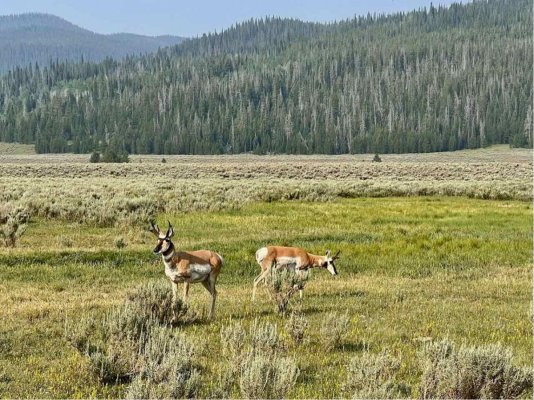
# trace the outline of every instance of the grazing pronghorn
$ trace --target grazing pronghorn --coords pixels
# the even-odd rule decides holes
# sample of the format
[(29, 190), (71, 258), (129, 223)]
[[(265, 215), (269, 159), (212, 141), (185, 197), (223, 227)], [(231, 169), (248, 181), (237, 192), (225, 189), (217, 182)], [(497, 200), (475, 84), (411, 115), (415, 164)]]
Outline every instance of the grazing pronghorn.
[(165, 273), (172, 283), (173, 295), (175, 300), (177, 296), (178, 283), (184, 283), (184, 290), (183, 295), (184, 301), (187, 301), (190, 283), (201, 283), (208, 290), (212, 297), (210, 311), (210, 319), (213, 318), (217, 292), (215, 288), (216, 281), (224, 261), (220, 255), (212, 251), (206, 250), (202, 250), (183, 252), (177, 252), (171, 240), (174, 234), (174, 230), (170, 222), (166, 233), (162, 233), (157, 225), (154, 225), (151, 221), (151, 227), (150, 231), (158, 238), (157, 244), (153, 251), (156, 254), (161, 254), (165, 265)]
[[(294, 268), (295, 271), (303, 271), (317, 267), (325, 268), (333, 275), (337, 275), (337, 271), (335, 266), (334, 261), (339, 258), (340, 251), (337, 252), (334, 257), (330, 257), (331, 253), (328, 249), (325, 256), (313, 255), (300, 248), (293, 247), (269, 246), (258, 249), (256, 253), (256, 259), (261, 268), (261, 273), (254, 279), (252, 300), (255, 299), (256, 288), (259, 283), (264, 281), (273, 266), (277, 268)], [(300, 297), (302, 298), (302, 287), (299, 290)]]

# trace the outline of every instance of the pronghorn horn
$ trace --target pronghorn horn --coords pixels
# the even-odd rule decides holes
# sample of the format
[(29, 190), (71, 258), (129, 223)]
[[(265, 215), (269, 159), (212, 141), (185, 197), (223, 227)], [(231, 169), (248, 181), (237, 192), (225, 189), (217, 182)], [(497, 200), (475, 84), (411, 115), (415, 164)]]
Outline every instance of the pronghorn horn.
[(171, 224), (169, 220), (168, 221), (168, 229), (166, 235), (166, 236), (170, 238), (171, 237), (174, 235), (174, 229)]
[(159, 228), (158, 228), (156, 224), (155, 226), (153, 221), (150, 221), (151, 229), (149, 230), (157, 236), (159, 233)]
[(334, 257), (332, 259), (334, 260), (339, 258), (340, 254), (340, 250), (338, 250)]

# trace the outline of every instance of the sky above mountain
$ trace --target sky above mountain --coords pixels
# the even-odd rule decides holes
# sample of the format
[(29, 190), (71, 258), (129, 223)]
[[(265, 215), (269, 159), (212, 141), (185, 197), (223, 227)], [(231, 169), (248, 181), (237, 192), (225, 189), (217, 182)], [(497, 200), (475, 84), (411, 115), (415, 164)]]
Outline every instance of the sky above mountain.
[[(100, 33), (128, 32), (149, 35), (171, 34), (181, 36), (196, 36), (208, 32), (219, 31), (241, 21), (254, 17), (272, 16), (291, 17), (309, 21), (327, 22), (370, 13), (389, 13), (397, 11), (406, 11), (429, 6), (431, 1), (423, 0), (234, 0), (229, 1), (211, 0), (98, 0), (84, 1), (62, 0), (1, 0), (0, 5), (0, 15), (18, 14), (28, 12), (42, 12), (56, 15), (84, 28)], [(434, 5), (442, 4), (449, 5), (455, 1), (449, 0), (435, 0)]]

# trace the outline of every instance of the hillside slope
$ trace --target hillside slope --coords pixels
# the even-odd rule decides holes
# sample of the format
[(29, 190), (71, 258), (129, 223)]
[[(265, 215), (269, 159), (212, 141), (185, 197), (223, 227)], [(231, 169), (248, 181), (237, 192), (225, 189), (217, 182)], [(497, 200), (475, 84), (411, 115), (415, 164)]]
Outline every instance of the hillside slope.
[(31, 63), (37, 63), (42, 66), (46, 65), (52, 60), (68, 60), (79, 61), (82, 57), (86, 60), (99, 61), (107, 57), (122, 58), (127, 55), (145, 53), (156, 51), (160, 47), (170, 46), (181, 42), (183, 38), (172, 36), (151, 37), (125, 33), (106, 35), (98, 34), (81, 28), (53, 15), (32, 13), (10, 16), (0, 16), (0, 74), (16, 66), (26, 66)]
[(145, 56), (128, 58), (121, 62), (109, 60), (99, 63), (55, 63), (46, 70), (19, 69), (0, 80), (0, 140), (35, 144), (37, 152), (88, 152), (110, 145), (132, 153), (207, 154), (252, 152), (259, 153), (393, 153), (446, 151), (483, 147), (493, 144), (532, 145), (532, 10), (529, 0), (489, 0), (384, 16), (368, 16), (326, 25), (276, 18), (246, 21), (218, 34), (205, 35)]

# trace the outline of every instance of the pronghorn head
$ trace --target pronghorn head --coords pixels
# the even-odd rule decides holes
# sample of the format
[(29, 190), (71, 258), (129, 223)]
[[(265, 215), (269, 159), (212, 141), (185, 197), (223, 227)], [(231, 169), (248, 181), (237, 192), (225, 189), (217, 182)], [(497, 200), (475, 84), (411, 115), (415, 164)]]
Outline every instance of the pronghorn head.
[(324, 258), (324, 263), (323, 261), (322, 267), (327, 269), (333, 276), (337, 275), (337, 270), (334, 261), (338, 259), (340, 254), (339, 250), (332, 258), (331, 255), (331, 251), (327, 249), (326, 255)]
[(157, 237), (157, 244), (153, 251), (155, 254), (159, 254), (164, 253), (169, 249), (172, 244), (171, 239), (174, 234), (174, 229), (168, 220), (168, 230), (164, 233), (161, 232), (158, 226), (151, 222), (151, 227), (150, 231)]

